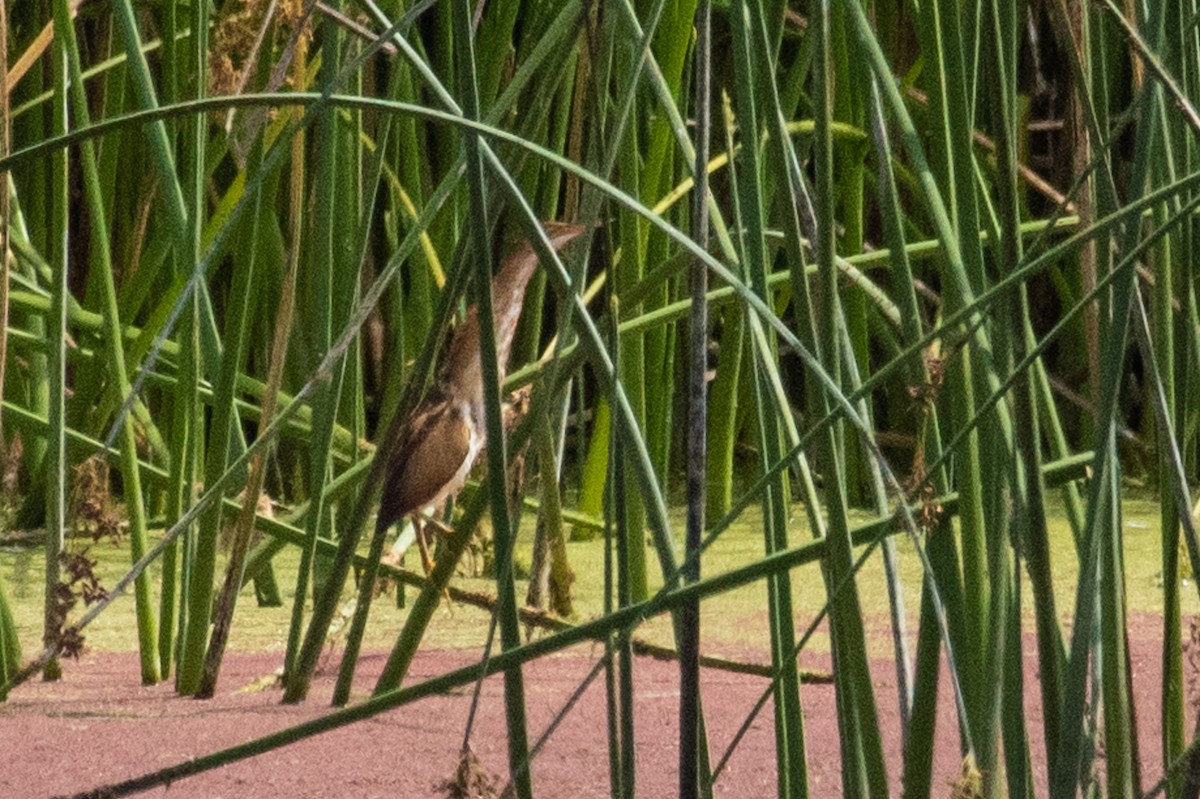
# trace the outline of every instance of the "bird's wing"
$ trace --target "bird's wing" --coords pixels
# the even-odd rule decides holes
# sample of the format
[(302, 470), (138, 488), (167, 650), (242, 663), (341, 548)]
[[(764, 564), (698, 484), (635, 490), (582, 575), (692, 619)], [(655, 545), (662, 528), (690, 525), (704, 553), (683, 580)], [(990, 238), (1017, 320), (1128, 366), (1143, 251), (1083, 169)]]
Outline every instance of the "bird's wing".
[(436, 406), (415, 414), (398, 447), (385, 480), (377, 525), (389, 525), (397, 519), (415, 512), (445, 497), (449, 489), (454, 489), (460, 470), (470, 470), (467, 461), (471, 454), (469, 429), (457, 410), (450, 403), (442, 402)]

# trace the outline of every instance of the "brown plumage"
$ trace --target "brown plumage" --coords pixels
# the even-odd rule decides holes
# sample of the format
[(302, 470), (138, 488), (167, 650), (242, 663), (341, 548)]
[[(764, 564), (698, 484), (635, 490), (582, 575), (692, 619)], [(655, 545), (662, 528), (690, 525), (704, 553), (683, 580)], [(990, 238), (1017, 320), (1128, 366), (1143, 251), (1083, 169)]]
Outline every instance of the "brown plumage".
[[(383, 530), (404, 516), (412, 516), (426, 574), (433, 568), (424, 537), (422, 513), (427, 507), (437, 506), (460, 491), (486, 441), (483, 376), (481, 366), (477, 308), (473, 305), (454, 332), (434, 386), (399, 431), (386, 472), (376, 530)], [(499, 373), (503, 379), (526, 287), (539, 261), (531, 245), (523, 241), (493, 278), (492, 293)], [(585, 227), (560, 223), (543, 223), (556, 252), (585, 231)]]
[(410, 422), (403, 427), (385, 480), (377, 525), (387, 526), (404, 516), (441, 502), (461, 488), (471, 464), (482, 446), (482, 431), (475, 430), (469, 407), (465, 402), (452, 400), (439, 388), (434, 388), (415, 412)]

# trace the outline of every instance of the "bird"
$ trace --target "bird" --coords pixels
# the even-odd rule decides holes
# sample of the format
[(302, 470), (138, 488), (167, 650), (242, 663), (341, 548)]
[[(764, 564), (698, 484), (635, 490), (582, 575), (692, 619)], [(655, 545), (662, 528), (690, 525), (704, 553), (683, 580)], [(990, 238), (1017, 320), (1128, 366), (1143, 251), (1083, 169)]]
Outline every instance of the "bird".
[[(460, 492), (479, 454), (486, 445), (486, 416), (477, 306), (472, 306), (455, 330), (430, 390), (396, 433), (383, 480), (380, 506), (376, 522), (377, 535), (404, 517), (411, 519), (426, 576), (432, 572), (434, 564), (425, 535), (426, 514)], [(521, 313), (525, 290), (539, 260), (530, 242), (524, 241), (507, 257), (492, 282), (493, 313), (499, 377), (503, 380), (515, 330)], [(556, 253), (587, 230), (583, 225), (548, 222), (542, 224)]]

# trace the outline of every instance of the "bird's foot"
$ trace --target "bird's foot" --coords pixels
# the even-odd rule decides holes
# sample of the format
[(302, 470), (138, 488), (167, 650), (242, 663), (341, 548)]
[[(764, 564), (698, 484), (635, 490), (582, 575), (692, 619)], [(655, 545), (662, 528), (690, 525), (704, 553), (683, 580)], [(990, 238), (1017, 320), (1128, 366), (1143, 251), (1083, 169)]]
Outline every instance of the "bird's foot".
[(434, 518), (429, 518), (424, 521), (425, 526), (428, 527), (432, 526), (443, 538), (448, 538), (455, 532), (453, 527), (438, 519)]

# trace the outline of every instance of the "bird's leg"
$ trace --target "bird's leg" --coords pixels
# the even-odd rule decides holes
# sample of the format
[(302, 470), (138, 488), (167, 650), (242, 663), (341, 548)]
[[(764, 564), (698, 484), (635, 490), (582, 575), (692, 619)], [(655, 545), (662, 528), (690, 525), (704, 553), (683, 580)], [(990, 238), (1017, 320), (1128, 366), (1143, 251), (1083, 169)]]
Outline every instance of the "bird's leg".
[[(448, 535), (453, 531), (440, 521), (433, 518), (426, 518), (416, 513), (413, 518), (416, 537), (422, 560), (422, 564), (426, 578), (430, 578), (435, 565), (435, 560), (431, 555), (425, 533), (425, 525), (431, 525), (443, 535)], [(442, 593), (451, 612), (453, 608), (450, 597), (448, 585)]]
[(421, 556), (424, 573), (427, 578), (430, 576), (434, 568), (435, 563), (430, 553), (424, 530), (426, 521), (420, 514), (414, 514), (413, 519), (415, 532), (415, 536)]

